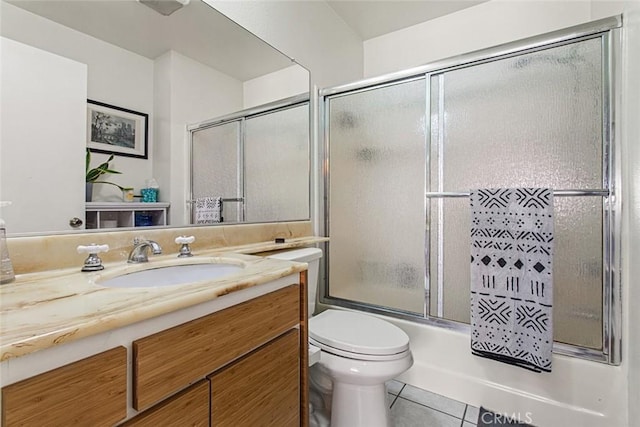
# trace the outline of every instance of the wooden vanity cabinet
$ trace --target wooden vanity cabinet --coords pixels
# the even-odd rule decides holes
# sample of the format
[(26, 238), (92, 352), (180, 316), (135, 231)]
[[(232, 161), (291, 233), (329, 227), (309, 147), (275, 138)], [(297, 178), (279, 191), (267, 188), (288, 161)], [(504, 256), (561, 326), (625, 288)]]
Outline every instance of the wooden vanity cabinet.
[(123, 427), (142, 427), (175, 426), (208, 427), (210, 424), (210, 399), (209, 382), (205, 380), (201, 380), (174, 396), (133, 418), (124, 424)]
[(211, 382), (211, 425), (216, 427), (255, 426), (266, 426), (289, 427), (300, 426), (300, 410), (299, 330), (294, 329), (237, 361), (221, 369), (208, 377)]
[(142, 410), (182, 389), (187, 385), (205, 377), (226, 364), (275, 338), (298, 325), (300, 321), (299, 306), (299, 285), (292, 285), (220, 311), (138, 340), (133, 342), (133, 407), (138, 410)]
[[(187, 390), (201, 386), (202, 379), (206, 378), (210, 384), (207, 405), (207, 417), (211, 426), (251, 426), (258, 425), (280, 427), (307, 425), (307, 398), (306, 385), (307, 363), (306, 302), (306, 271), (300, 274), (300, 282), (133, 342), (133, 407), (143, 411), (127, 425), (153, 425), (149, 424), (137, 424), (138, 418), (157, 419), (150, 414), (158, 415), (173, 408), (191, 408), (201, 414), (205, 404), (201, 397), (198, 404), (185, 400), (189, 393), (175, 393), (193, 383)], [(183, 425), (200, 425), (192, 421)]]
[(6, 427), (19, 426), (70, 426), (74, 425), (93, 426), (110, 426), (126, 418), (127, 410), (126, 396), (127, 392), (127, 350), (123, 347), (118, 347), (7, 386), (2, 388), (2, 425)]

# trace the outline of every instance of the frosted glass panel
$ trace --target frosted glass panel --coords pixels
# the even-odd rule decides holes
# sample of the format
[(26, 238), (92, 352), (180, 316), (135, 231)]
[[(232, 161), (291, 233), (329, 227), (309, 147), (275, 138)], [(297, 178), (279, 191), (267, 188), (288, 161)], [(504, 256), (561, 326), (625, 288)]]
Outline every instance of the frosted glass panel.
[(602, 348), (602, 318), (603, 302), (602, 298), (603, 262), (603, 232), (602, 197), (582, 197), (578, 198), (556, 197), (554, 208), (555, 219), (556, 251), (554, 259), (554, 336), (557, 341), (594, 348)]
[[(602, 98), (602, 51), (600, 38), (581, 42), (447, 72), (431, 77), (430, 191), (467, 191), (472, 188), (529, 186), (559, 189), (598, 189), (603, 187)], [(598, 349), (602, 348), (602, 288), (603, 232), (602, 197), (555, 197), (556, 251), (554, 261), (554, 336), (557, 341)], [(439, 297), (442, 305), (442, 318), (469, 323), (469, 211), (467, 198), (443, 198), (430, 200), (431, 229), (430, 256), (430, 314), (436, 317)], [(443, 285), (443, 295), (438, 295), (438, 277)]]
[[(548, 187), (559, 189), (602, 188), (602, 51), (600, 38), (585, 41), (448, 72), (443, 75), (432, 77), (432, 97), (438, 97), (438, 79), (444, 95), (440, 109), (434, 112), (434, 116), (443, 118), (441, 131), (433, 127), (432, 143), (436, 144), (440, 137), (444, 139), (444, 164), (443, 177), (444, 191), (463, 191), (473, 188), (517, 186)], [(432, 177), (432, 189), (437, 188), (437, 177)]]
[(425, 155), (425, 134), (426, 100), (424, 79), (329, 99), (330, 173), (331, 181), (329, 193), (330, 213), (330, 296), (422, 314), (424, 310), (425, 292), (425, 219), (424, 198), (426, 166)]
[[(598, 349), (602, 347), (602, 243), (602, 197), (554, 197), (555, 243), (554, 270), (554, 337), (556, 341)], [(436, 216), (438, 202), (444, 203), (443, 246), (443, 274), (445, 286), (443, 298), (444, 318), (469, 324), (469, 285), (470, 281), (469, 252), (470, 242), (469, 238), (470, 212), (467, 199), (450, 198), (432, 202), (432, 213)], [(431, 264), (432, 277), (436, 274), (437, 268), (435, 244)], [(437, 295), (434, 288), (433, 296)]]
[[(240, 122), (236, 121), (193, 132), (192, 143), (192, 160), (193, 198), (214, 197), (235, 198), (241, 196), (240, 188), (238, 155), (239, 149)], [(223, 203), (223, 216), (224, 222), (236, 222), (241, 220), (241, 208), (237, 203)]]
[(269, 221), (283, 221), (309, 218), (309, 111), (308, 104), (247, 119), (245, 123), (245, 141), (244, 145), (245, 161), (245, 170), (246, 220), (250, 222)]

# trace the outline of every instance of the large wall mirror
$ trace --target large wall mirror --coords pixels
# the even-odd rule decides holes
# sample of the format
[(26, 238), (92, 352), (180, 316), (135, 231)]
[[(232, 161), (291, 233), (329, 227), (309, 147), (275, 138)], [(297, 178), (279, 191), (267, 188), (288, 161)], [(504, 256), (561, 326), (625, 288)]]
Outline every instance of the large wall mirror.
[[(309, 219), (309, 72), (205, 3), (201, 0), (156, 2), (170, 10), (157, 10), (138, 0), (101, 1), (97, 0), (0, 0), (1, 81), (0, 199), (14, 202), (0, 211), (10, 235), (57, 233), (99, 227), (97, 217), (86, 214), (87, 206), (102, 209), (126, 203), (121, 187), (132, 188), (136, 198), (148, 186), (158, 184), (157, 201), (169, 207), (162, 222), (138, 224), (121, 212), (109, 221), (101, 221), (103, 226), (163, 225), (178, 226), (196, 224), (195, 199), (242, 198), (245, 206), (229, 203), (224, 222), (264, 222)], [(95, 167), (113, 157), (108, 166), (121, 174), (104, 174), (99, 180), (115, 184), (94, 184), (92, 197), (87, 204), (85, 178), (86, 149), (88, 141), (95, 150), (90, 153), (90, 167)], [(96, 126), (96, 111), (110, 116), (105, 129), (112, 139), (92, 140), (92, 125)], [(226, 134), (218, 125), (230, 117), (242, 124), (237, 136), (218, 138), (216, 133)], [(218, 186), (226, 180), (234, 182), (232, 194)], [(274, 208), (282, 194), (288, 198), (280, 211)], [(130, 207), (143, 201), (135, 198)]]

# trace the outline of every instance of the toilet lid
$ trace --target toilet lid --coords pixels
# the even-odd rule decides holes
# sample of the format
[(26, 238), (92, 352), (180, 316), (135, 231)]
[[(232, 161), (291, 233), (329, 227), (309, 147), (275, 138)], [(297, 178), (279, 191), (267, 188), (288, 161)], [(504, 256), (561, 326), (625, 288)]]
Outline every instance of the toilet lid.
[(392, 324), (376, 317), (342, 310), (327, 310), (309, 319), (309, 336), (318, 342), (337, 349), (353, 353), (371, 355), (387, 355), (401, 353), (409, 349), (409, 338), (404, 331)]

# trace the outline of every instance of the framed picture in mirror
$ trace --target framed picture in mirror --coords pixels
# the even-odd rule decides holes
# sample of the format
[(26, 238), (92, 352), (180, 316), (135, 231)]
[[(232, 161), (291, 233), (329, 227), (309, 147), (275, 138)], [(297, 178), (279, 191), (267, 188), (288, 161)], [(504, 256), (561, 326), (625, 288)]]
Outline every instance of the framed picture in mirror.
[(147, 159), (148, 155), (148, 114), (127, 109), (92, 100), (87, 100), (87, 147), (94, 152)]

